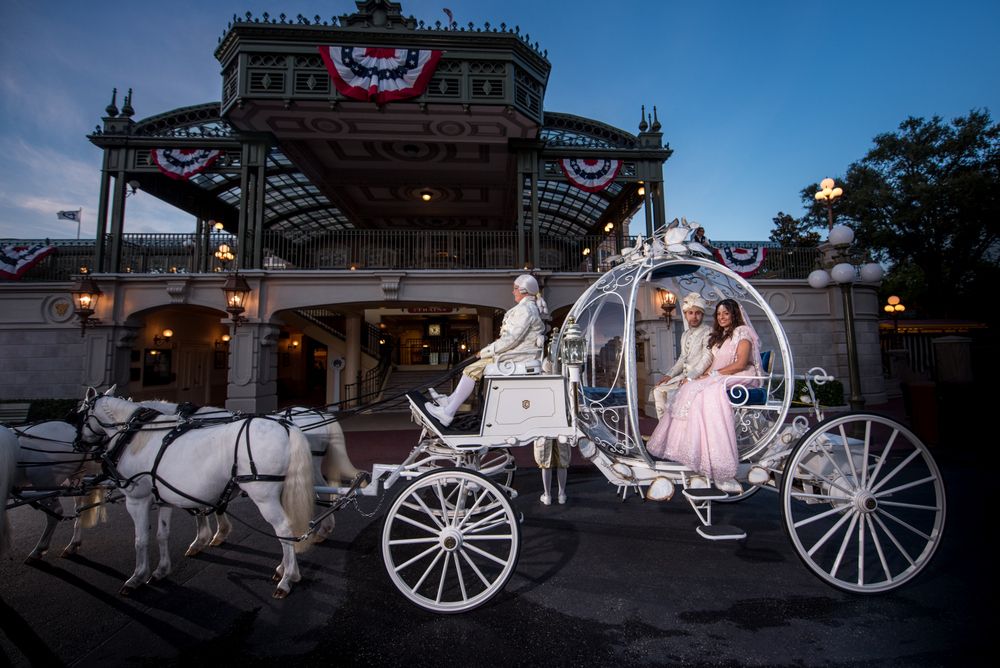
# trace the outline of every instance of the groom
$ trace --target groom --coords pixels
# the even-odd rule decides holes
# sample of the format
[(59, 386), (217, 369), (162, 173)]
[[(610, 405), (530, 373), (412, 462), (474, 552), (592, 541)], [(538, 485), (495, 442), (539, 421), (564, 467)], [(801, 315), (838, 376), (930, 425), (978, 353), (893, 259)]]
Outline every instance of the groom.
[(681, 351), (674, 365), (652, 390), (658, 420), (662, 417), (666, 409), (670, 395), (678, 389), (682, 382), (695, 379), (704, 373), (712, 363), (712, 356), (706, 344), (712, 327), (704, 324), (704, 315), (708, 305), (699, 293), (691, 292), (682, 301), (682, 311), (685, 321), (685, 331), (681, 338)]

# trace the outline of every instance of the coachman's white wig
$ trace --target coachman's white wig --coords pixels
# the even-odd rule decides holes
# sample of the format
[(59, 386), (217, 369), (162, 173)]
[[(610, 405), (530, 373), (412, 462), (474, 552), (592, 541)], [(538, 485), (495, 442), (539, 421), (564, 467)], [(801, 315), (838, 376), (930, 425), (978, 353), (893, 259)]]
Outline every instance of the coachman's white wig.
[(547, 319), (549, 315), (547, 305), (540, 292), (537, 280), (531, 274), (523, 274), (514, 279), (514, 286), (518, 288), (520, 292), (534, 298), (543, 319)]

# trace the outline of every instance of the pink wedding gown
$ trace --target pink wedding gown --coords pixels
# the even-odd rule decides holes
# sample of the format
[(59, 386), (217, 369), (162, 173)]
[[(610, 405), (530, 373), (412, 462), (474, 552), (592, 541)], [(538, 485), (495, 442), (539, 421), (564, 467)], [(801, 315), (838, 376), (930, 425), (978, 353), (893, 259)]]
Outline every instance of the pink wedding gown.
[(748, 388), (759, 386), (759, 379), (746, 377), (760, 376), (759, 353), (751, 330), (745, 326), (735, 328), (732, 336), (720, 345), (712, 348), (713, 361), (709, 371), (723, 368), (735, 362), (738, 344), (743, 340), (751, 341), (751, 364), (736, 375), (718, 375), (685, 383), (675, 394), (647, 444), (647, 451), (655, 457), (679, 462), (716, 480), (729, 480), (734, 477), (737, 469), (738, 455), (732, 407), (728, 395), (728, 388), (738, 384)]

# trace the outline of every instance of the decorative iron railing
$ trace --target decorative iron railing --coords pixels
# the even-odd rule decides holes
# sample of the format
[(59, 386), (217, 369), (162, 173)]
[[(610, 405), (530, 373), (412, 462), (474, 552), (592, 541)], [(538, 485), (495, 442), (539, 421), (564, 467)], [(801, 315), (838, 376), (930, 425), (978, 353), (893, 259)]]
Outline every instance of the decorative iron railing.
[[(525, 266), (518, 261), (518, 234), (513, 231), (334, 230), (296, 239), (277, 233), (266, 233), (262, 240), (263, 255), (262, 268), (269, 271), (326, 270), (345, 271), (370, 269), (467, 271), (517, 269)], [(157, 274), (219, 272), (227, 268), (214, 254), (221, 244), (228, 244), (235, 253), (237, 240), (229, 233), (216, 233), (207, 238), (192, 234), (124, 234), (122, 240), (122, 268), (125, 273)], [(635, 237), (626, 237), (619, 242), (612, 236), (594, 235), (580, 237), (539, 235), (537, 270), (564, 272), (605, 272), (616, 262), (622, 249), (634, 245)], [(44, 242), (55, 246), (57, 250), (21, 276), (21, 281), (66, 281), (85, 265), (93, 270), (94, 240), (0, 240), (0, 244), (25, 245)], [(814, 248), (785, 248), (758, 241), (718, 241), (715, 245), (740, 247), (769, 246), (765, 261), (753, 278), (802, 279), (817, 267), (818, 251)], [(535, 256), (529, 244), (528, 257)]]

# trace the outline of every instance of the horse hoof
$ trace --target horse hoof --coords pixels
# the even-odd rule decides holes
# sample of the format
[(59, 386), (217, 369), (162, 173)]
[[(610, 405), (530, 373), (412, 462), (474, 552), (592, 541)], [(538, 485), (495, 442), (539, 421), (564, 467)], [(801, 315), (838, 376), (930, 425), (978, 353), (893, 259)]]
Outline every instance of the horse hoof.
[(279, 588), (277, 588), (273, 593), (273, 598), (278, 599), (283, 599), (287, 597), (289, 592)]
[(224, 538), (213, 538), (209, 545), (215, 547), (219, 546), (223, 544), (224, 544), (225, 540)]
[(41, 555), (30, 554), (24, 559), (24, 564), (29, 565), (37, 564), (43, 561)]
[(71, 557), (72, 556), (78, 554), (79, 550), (81, 546), (81, 543), (70, 543), (65, 547), (60, 556), (63, 558)]
[(186, 557), (191, 557), (196, 555), (200, 553), (201, 550), (193, 547), (189, 547), (186, 551), (184, 555)]
[(282, 575), (280, 573), (276, 572), (272, 575), (272, 582), (278, 582), (282, 579)]
[(130, 595), (136, 591), (137, 587), (126, 585), (119, 590), (119, 595), (123, 597), (130, 597)]

